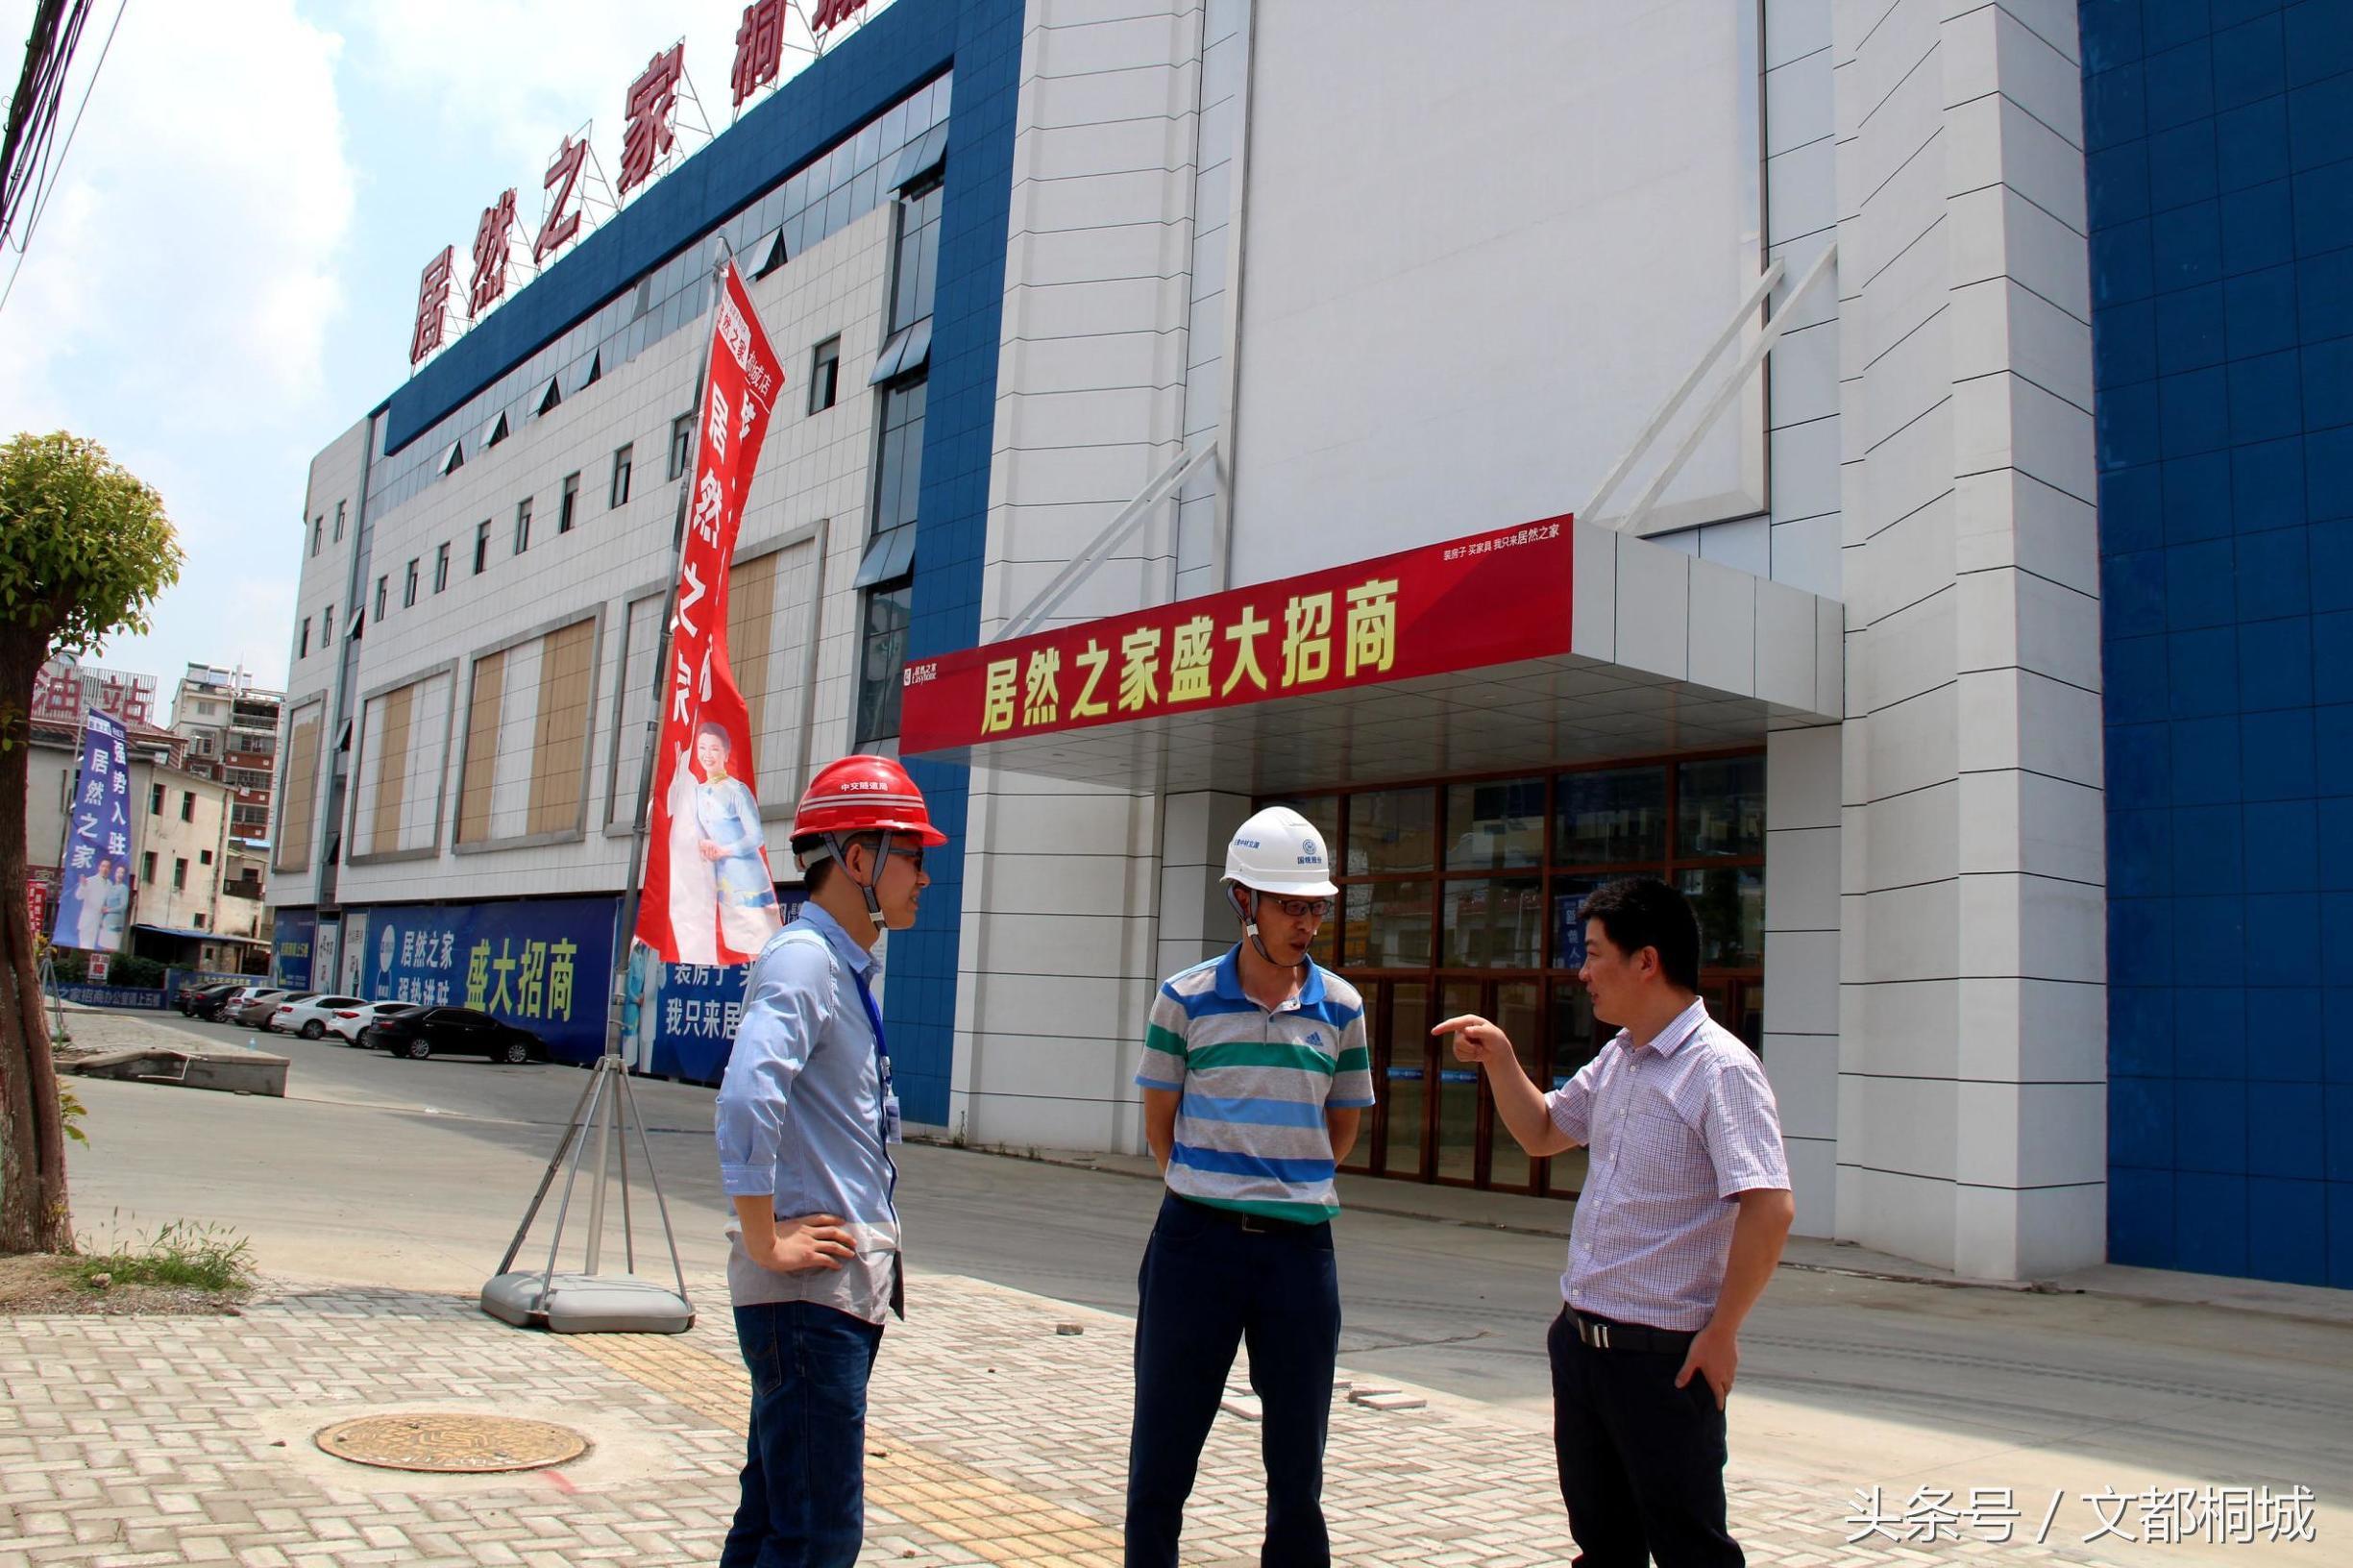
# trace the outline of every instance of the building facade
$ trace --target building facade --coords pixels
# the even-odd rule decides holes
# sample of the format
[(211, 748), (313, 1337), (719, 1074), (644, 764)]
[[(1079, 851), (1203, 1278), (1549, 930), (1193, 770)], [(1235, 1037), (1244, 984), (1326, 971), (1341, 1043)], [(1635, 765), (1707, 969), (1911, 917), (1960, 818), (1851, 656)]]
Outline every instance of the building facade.
[[(1356, 1164), (1391, 1178), (1572, 1195), (1581, 1164), (1522, 1159), (1427, 1029), (1451, 1011), (1486, 1011), (1556, 1079), (1604, 1044), (1577, 986), (1576, 900), (1601, 877), (1642, 870), (1677, 881), (1702, 909), (1709, 1006), (1759, 1050), (1783, 1109), (1802, 1229), (1995, 1278), (2042, 1274), (2109, 1258), (2353, 1283), (2341, 1187), (2353, 1105), (2307, 1091), (2322, 1161), (2289, 1211), (2184, 1178), (2193, 1146), (2150, 1130), (2145, 1017), (2192, 1003), (2144, 932), (2190, 916), (2108, 880), (2160, 804), (2111, 798), (2125, 720), (2104, 689), (2118, 648), (2119, 468), (2172, 458), (2115, 443), (2102, 190), (2125, 159), (2088, 156), (2085, 104), (2127, 7), (1761, 4), (1500, 5), (1445, 29), (1400, 2), (1336, 31), (1316, 9), (1196, 0), (895, 0), (565, 252), (321, 453), (311, 471), (268, 896), (287, 977), (490, 1005), (581, 1060), (601, 1039), (714, 256), (731, 249), (795, 387), (771, 429), (735, 563), (729, 643), (752, 712), (772, 864), (789, 877), (784, 821), (811, 766), (853, 747), (903, 753), (948, 833), (919, 926), (891, 938), (885, 1010), (909, 1120), (982, 1142), (1140, 1148), (1132, 1071), (1157, 979), (1234, 940), (1215, 884), (1225, 836), (1258, 803), (1289, 800), (1324, 826), (1344, 874), (1324, 954), (1367, 994), (1382, 1099)], [(707, 1080), (723, 1063), (737, 976), (669, 970), (639, 1065)], [(2308, 75), (2323, 147), (2337, 35), (2289, 7)], [(2206, 1222), (2300, 1239), (2181, 1254), (2187, 1201)], [(2306, 413), (2344, 372), (2305, 354)], [(2333, 904), (2304, 890), (2308, 944)]]
[[(258, 687), (243, 671), (191, 664), (179, 684), (173, 702), (172, 729), (186, 739), (188, 770), (230, 787), (230, 836), (243, 844), (264, 844), (268, 839), (272, 815), (276, 747), (283, 693)], [(298, 647), (306, 638), (298, 630)]]

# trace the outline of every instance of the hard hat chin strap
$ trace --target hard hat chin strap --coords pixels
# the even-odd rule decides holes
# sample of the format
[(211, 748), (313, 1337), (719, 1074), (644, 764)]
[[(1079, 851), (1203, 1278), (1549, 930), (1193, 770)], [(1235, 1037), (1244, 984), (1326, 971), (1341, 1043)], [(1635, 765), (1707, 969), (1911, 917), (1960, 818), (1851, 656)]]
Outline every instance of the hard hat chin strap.
[(1238, 883), (1229, 886), (1228, 894), (1240, 919), (1248, 942), (1269, 965), (1284, 968), (1305, 968), (1305, 961), (1298, 965), (1287, 965), (1275, 960), (1263, 943), (1256, 917), (1257, 902), (1263, 894), (1259, 891)]
[(878, 832), (873, 868), (868, 880), (861, 882), (848, 870), (847, 850), (851, 835), (833, 833), (824, 835), (824, 842), (843, 873), (860, 890), (869, 919), (879, 928), (884, 924), (875, 886), (890, 855), (892, 833)]

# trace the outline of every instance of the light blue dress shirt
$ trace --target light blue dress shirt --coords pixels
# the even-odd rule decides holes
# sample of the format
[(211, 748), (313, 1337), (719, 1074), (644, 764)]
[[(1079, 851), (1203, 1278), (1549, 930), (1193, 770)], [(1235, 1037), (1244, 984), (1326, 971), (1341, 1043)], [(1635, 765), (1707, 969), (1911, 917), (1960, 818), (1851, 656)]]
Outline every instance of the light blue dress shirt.
[(891, 1193), (895, 1172), (882, 1139), (882, 1095), (875, 1030), (857, 989), (861, 974), (871, 982), (880, 965), (822, 908), (808, 902), (794, 922), (769, 941), (748, 968), (742, 1017), (714, 1112), (723, 1188), (730, 1196), (770, 1195), (779, 1220), (821, 1212), (845, 1218), (858, 1254), (841, 1269), (778, 1274), (750, 1262), (733, 1230), (728, 1275), (736, 1305), (806, 1300), (827, 1305), (869, 1321), (883, 1321), (898, 1263), (899, 1223)]

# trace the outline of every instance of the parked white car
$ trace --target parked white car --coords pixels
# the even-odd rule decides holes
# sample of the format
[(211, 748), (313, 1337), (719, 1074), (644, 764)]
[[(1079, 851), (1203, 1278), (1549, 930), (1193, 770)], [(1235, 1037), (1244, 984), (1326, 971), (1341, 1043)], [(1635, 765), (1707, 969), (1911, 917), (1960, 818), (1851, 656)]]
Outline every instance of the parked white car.
[(328, 1021), (337, 1010), (366, 1005), (363, 998), (328, 994), (318, 994), (297, 999), (282, 999), (265, 1022), (265, 1027), (272, 1032), (297, 1034), (306, 1039), (318, 1040), (327, 1033)]
[(398, 1001), (359, 1002), (331, 1010), (324, 1021), (326, 1030), (343, 1041), (347, 1045), (359, 1046), (361, 1032), (381, 1017), (414, 1011), (417, 1004)]

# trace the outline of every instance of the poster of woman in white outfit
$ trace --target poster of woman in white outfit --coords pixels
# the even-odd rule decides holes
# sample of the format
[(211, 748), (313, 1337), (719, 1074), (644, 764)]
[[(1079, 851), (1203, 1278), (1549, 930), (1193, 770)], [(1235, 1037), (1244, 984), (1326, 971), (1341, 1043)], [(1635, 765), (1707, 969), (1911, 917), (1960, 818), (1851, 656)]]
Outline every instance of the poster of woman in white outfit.
[(711, 965), (747, 962), (780, 927), (776, 897), (765, 855), (765, 841), (758, 804), (750, 789), (728, 772), (734, 747), (723, 724), (707, 721), (697, 727), (692, 769), (680, 749), (668, 801), (670, 829), (668, 899), (680, 963)]

